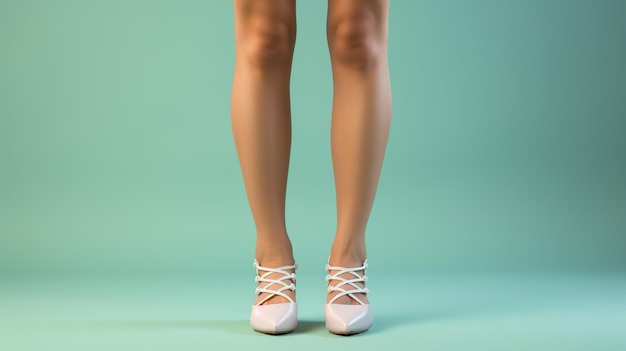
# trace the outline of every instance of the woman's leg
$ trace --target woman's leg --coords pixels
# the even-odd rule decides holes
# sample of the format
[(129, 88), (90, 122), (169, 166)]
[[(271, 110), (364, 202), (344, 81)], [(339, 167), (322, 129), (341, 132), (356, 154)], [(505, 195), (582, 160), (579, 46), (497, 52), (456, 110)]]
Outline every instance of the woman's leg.
[[(255, 257), (261, 266), (276, 267), (294, 264), (292, 249), (285, 225), (285, 199), (291, 140), (291, 120), (289, 88), (292, 59), (296, 35), (295, 0), (234, 0), (235, 18), (236, 60), (232, 90), (231, 111), (232, 129), (248, 200), (256, 227), (256, 240)], [(289, 301), (280, 296), (274, 296), (265, 303), (281, 303)], [(266, 297), (266, 292), (258, 297), (257, 302)], [(293, 297), (293, 293), (288, 290), (284, 292)]]
[[(334, 87), (332, 113), (331, 146), (335, 180), (337, 208), (337, 227), (331, 250), (330, 261), (331, 266), (356, 267), (361, 266), (366, 256), (365, 233), (376, 191), (387, 143), (391, 120), (391, 88), (388, 64), (387, 48), (389, 0), (363, 0), (357, 1), (329, 0), (327, 24), (327, 38), (331, 58)], [(333, 303), (342, 304), (359, 304), (348, 296), (342, 296)], [(365, 294), (356, 294), (360, 300), (367, 302)], [(328, 301), (334, 296), (334, 292), (328, 295)], [(354, 278), (348, 274), (345, 278)]]

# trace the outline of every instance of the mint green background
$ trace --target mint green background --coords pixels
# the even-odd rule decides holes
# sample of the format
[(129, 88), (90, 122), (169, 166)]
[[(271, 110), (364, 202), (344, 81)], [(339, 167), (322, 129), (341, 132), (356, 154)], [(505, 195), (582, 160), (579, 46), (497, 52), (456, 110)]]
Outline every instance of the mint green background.
[[(386, 159), (368, 229), (368, 248), (372, 269), (381, 272), (392, 269), (428, 272), (550, 272), (626, 271), (626, 137), (626, 20), (626, 1), (425, 1), (391, 0), (389, 51), (393, 98), (393, 121)], [(230, 129), (229, 104), (234, 58), (232, 1), (14, 1), (0, 0), (0, 271), (5, 275), (52, 274), (202, 274), (216, 271), (250, 273), (255, 233)], [(326, 1), (298, 1), (298, 32), (292, 79), (293, 141), (287, 204), (287, 223), (302, 272), (319, 272), (324, 266), (336, 222), (329, 138), (332, 81), (325, 35)]]
[(298, 330), (280, 338), (253, 332), (248, 322), (254, 287), (252, 262), (254, 230), (230, 128), (229, 105), (234, 57), (232, 1), (152, 1), (0, 0), (0, 351), (71, 350), (275, 350), (286, 347), (298, 350), (378, 350), (390, 348), (425, 350), (626, 350), (626, 234), (626, 29), (624, 1), (391, 0), (389, 51), (393, 96), (393, 120), (387, 154), (368, 230), (370, 300), (375, 321), (369, 332), (345, 339), (331, 334), (324, 327), (323, 305), (326, 295), (323, 269), (336, 224), (329, 135), (332, 82), (325, 36), (326, 1), (297, 0), (298, 30), (292, 79), (293, 142), (286, 215), (298, 262)]

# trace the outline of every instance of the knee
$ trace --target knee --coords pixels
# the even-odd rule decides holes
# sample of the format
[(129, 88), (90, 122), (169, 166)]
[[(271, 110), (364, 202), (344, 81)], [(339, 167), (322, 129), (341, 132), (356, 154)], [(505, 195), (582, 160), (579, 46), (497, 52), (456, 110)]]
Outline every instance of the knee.
[(340, 21), (329, 29), (328, 35), (330, 56), (333, 63), (347, 66), (361, 70), (368, 70), (375, 66), (384, 52), (385, 44), (382, 40), (375, 25), (374, 21), (356, 18), (354, 19), (345, 19)]
[(264, 69), (269, 69), (283, 67), (288, 67), (291, 63), (293, 53), (295, 34), (293, 27), (289, 23), (273, 20), (256, 20), (251, 23), (249, 31), (246, 33), (244, 47), (244, 55), (248, 63), (257, 68)]

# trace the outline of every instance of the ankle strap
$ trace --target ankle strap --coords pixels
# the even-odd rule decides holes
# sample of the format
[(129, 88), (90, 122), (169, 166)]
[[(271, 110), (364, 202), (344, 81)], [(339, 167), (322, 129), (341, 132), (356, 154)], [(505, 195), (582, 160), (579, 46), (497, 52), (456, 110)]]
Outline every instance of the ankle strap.
[[(253, 265), (256, 270), (255, 282), (268, 282), (265, 286), (256, 288), (255, 293), (257, 295), (265, 292), (270, 294), (255, 305), (260, 305), (272, 297), (276, 295), (282, 296), (292, 303), (295, 301), (289, 296), (282, 291), (289, 290), (295, 291), (295, 286), (296, 274), (288, 272), (289, 269), (297, 269), (297, 264), (296, 264), (274, 268), (260, 266), (257, 260), (255, 258)], [(273, 273), (279, 273), (283, 275), (277, 279), (270, 279), (266, 277)], [(283, 286), (277, 290), (271, 290), (268, 288), (275, 284)], [(284, 280), (292, 280), (291, 284), (284, 283)], [(266, 271), (263, 275), (259, 275), (259, 271)]]
[[(354, 283), (361, 282), (366, 283), (368, 279), (366, 274), (367, 264), (367, 258), (362, 266), (349, 268), (343, 267), (326, 265), (325, 269), (329, 272), (332, 270), (338, 271), (332, 275), (329, 274), (325, 277), (328, 284), (328, 292), (339, 291), (341, 292), (337, 294), (327, 303), (331, 304), (338, 298), (345, 295), (349, 296), (358, 302), (362, 305), (366, 303), (363, 302), (354, 295), (356, 293), (363, 293), (367, 294), (370, 290), (366, 287), (362, 288)], [(346, 273), (348, 273), (356, 277), (352, 279), (346, 279), (339, 276)], [(337, 280), (341, 281), (334, 286), (330, 285), (331, 280)], [(341, 287), (345, 285), (349, 285), (354, 289), (346, 290)], [(356, 272), (363, 270), (363, 276)]]

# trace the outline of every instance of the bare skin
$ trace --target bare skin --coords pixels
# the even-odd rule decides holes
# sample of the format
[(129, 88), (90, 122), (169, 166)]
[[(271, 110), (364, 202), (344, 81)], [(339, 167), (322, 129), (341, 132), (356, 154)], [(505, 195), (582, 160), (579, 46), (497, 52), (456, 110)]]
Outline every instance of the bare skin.
[[(231, 104), (231, 116), (232, 128), (247, 195), (256, 228), (255, 257), (263, 267), (276, 267), (294, 264), (293, 252), (285, 223), (285, 199), (291, 141), (291, 115), (289, 85), (296, 34), (295, 0), (234, 0), (235, 12), (236, 59)], [(391, 120), (391, 89), (387, 56), (388, 0), (328, 0), (327, 35), (333, 78), (333, 92), (331, 144), (337, 203), (337, 226), (330, 252), (330, 265), (355, 268), (361, 265), (366, 257), (365, 233), (376, 192), (388, 138)], [(343, 304), (359, 304), (347, 295), (333, 302)], [(264, 304), (289, 302), (281, 296), (274, 296)], [(367, 303), (365, 294), (356, 294), (358, 298)], [(255, 303), (266, 297), (265, 293), (257, 297)], [(295, 295), (288, 290), (284, 291), (295, 300)], [(279, 278), (279, 274), (271, 274), (269, 278)], [(328, 295), (328, 301), (334, 296), (334, 292)]]

